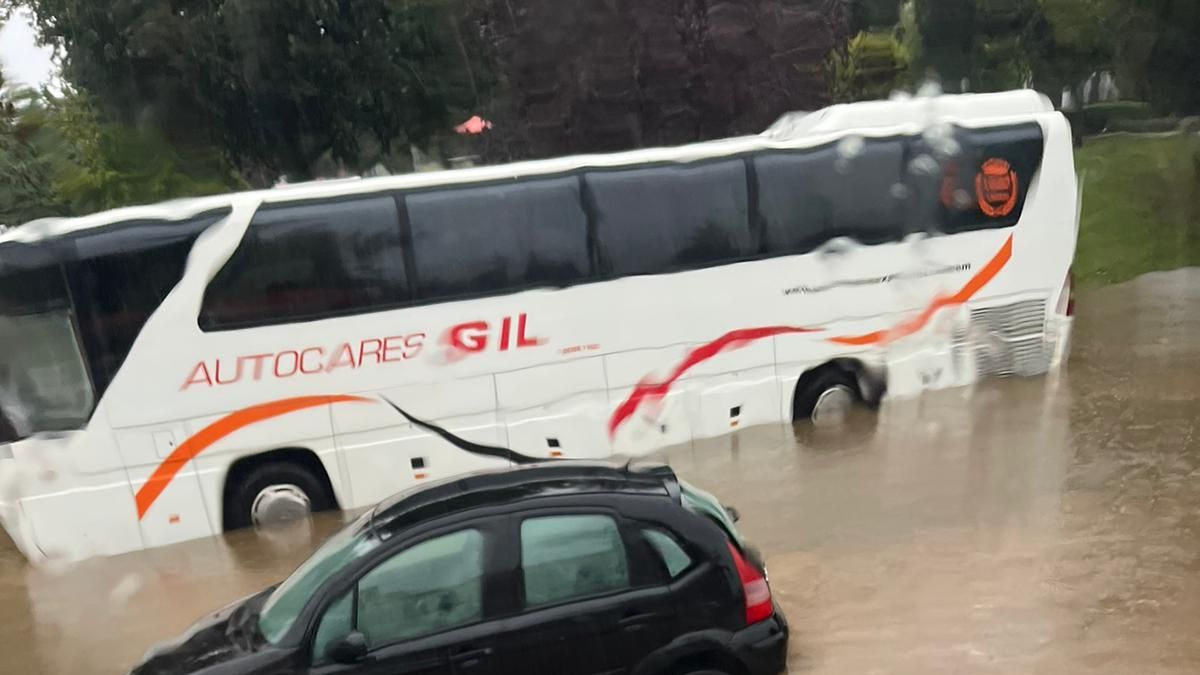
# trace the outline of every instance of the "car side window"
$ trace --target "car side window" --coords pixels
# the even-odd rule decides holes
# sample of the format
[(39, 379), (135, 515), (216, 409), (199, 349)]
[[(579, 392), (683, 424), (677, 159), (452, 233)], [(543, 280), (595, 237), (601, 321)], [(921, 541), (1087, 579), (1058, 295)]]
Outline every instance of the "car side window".
[(372, 648), (433, 633), (479, 620), (482, 616), (483, 536), (478, 530), (464, 530), (418, 544), (389, 559), (364, 576), (358, 584), (357, 629), (365, 635)]
[(616, 591), (631, 587), (626, 553), (616, 521), (612, 517), (601, 515), (571, 515), (531, 518), (523, 521), (520, 527), (522, 567), (526, 607), (537, 607)]
[(314, 661), (324, 661), (328, 647), (351, 631), (361, 631), (371, 649), (425, 636), (481, 620), (484, 565), (484, 537), (479, 530), (467, 529), (428, 540), (411, 547), (384, 561), (361, 578), (353, 590), (330, 606), (321, 620), (314, 642)]
[(693, 561), (680, 544), (670, 535), (658, 529), (643, 529), (642, 533), (644, 537), (658, 556), (667, 572), (669, 578), (674, 579), (691, 566)]
[(328, 608), (319, 625), (313, 644), (313, 662), (323, 662), (328, 661), (327, 654), (329, 649), (335, 642), (351, 632), (353, 628), (353, 591), (349, 591)]

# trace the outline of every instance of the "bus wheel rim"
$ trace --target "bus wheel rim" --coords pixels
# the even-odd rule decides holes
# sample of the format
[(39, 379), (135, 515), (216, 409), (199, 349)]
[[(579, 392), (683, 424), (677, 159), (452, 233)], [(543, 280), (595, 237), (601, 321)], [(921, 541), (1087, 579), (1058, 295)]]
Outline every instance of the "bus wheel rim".
[(293, 484), (279, 484), (265, 487), (256, 496), (251, 507), (251, 520), (255, 526), (268, 526), (287, 522), (307, 517), (312, 511), (310, 499), (303, 489)]
[(818, 426), (831, 426), (840, 424), (844, 421), (854, 402), (854, 394), (848, 386), (838, 384), (823, 391), (817, 399), (813, 409), (812, 418), (813, 423)]

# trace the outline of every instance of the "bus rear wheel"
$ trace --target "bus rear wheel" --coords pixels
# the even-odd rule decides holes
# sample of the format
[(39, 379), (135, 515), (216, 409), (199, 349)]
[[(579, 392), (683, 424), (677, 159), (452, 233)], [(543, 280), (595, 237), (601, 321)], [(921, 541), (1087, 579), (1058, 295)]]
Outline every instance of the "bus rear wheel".
[(308, 517), (311, 513), (335, 508), (333, 499), (323, 481), (308, 469), (295, 463), (283, 461), (272, 461), (255, 466), (238, 478), (231, 488), (226, 504), (227, 510), (225, 518), (226, 529), (237, 529), (252, 526), (259, 527), (276, 525)]
[(810, 421), (817, 427), (832, 427), (842, 424), (855, 406), (863, 404), (863, 398), (859, 390), (857, 381), (851, 373), (837, 367), (824, 367), (802, 377), (796, 388), (793, 404), (793, 422)]

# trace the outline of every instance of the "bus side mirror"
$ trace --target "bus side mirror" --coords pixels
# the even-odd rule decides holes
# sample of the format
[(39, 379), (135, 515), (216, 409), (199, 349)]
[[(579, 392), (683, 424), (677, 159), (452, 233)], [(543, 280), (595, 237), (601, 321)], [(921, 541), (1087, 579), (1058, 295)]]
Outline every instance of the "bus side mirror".
[(368, 653), (368, 645), (365, 637), (361, 632), (355, 631), (348, 634), (330, 646), (327, 653), (330, 659), (337, 663), (344, 664), (353, 664), (362, 661)]

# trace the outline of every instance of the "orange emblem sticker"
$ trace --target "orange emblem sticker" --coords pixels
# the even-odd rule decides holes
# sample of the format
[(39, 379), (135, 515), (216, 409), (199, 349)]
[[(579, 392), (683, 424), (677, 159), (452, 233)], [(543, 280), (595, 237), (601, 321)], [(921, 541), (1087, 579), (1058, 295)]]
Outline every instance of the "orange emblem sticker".
[(976, 194), (979, 207), (984, 214), (992, 218), (1008, 216), (1015, 207), (1018, 195), (1018, 177), (1007, 161), (999, 158), (985, 160), (976, 178)]

